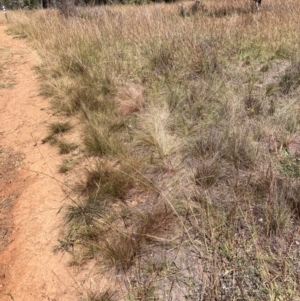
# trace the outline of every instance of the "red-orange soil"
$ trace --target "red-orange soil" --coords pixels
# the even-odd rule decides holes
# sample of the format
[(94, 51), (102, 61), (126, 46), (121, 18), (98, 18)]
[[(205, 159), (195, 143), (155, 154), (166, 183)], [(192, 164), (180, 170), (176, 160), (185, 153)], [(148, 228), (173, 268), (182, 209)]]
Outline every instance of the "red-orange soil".
[(58, 181), (64, 181), (63, 176), (57, 173), (57, 166), (61, 161), (57, 149), (47, 144), (42, 144), (41, 140), (48, 134), (46, 126), (52, 114), (49, 107), (48, 101), (39, 95), (39, 86), (36, 74), (33, 68), (38, 62), (38, 56), (24, 41), (5, 34), (6, 25), (0, 24), (0, 301), (77, 300), (78, 295), (83, 293), (88, 286), (93, 282), (91, 270), (87, 268), (79, 273), (67, 266), (67, 255), (61, 253), (53, 254), (53, 248), (57, 244), (62, 223), (62, 216), (60, 209), (66, 201), (66, 197)]

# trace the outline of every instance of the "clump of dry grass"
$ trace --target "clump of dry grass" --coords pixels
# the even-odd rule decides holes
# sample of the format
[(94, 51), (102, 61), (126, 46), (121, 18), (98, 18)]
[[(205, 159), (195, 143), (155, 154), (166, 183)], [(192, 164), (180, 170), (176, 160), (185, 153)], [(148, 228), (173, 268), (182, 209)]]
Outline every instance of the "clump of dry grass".
[(117, 295), (116, 291), (110, 290), (112, 289), (108, 289), (102, 292), (89, 292), (87, 295), (87, 297), (81, 299), (81, 301), (112, 301), (116, 300)]
[(144, 101), (143, 90), (142, 86), (132, 84), (128, 84), (118, 90), (116, 94), (117, 110), (118, 113), (123, 116), (127, 116), (142, 109)]
[(131, 188), (133, 188), (134, 182), (130, 174), (127, 173), (125, 168), (121, 166), (114, 166), (110, 164), (106, 164), (100, 161), (94, 165), (96, 166), (90, 168), (86, 170), (86, 177), (83, 182), (78, 184), (78, 188), (80, 192), (86, 195), (102, 195), (102, 196), (114, 199), (124, 199)]
[(264, 1), (260, 13), (252, 13), (250, 5), (234, 0), (228, 0), (218, 3), (208, 0), (200, 4), (192, 4), (184, 18), (179, 14), (177, 5), (155, 4), (141, 7), (103, 7), (83, 10), (81, 17), (68, 20), (60, 18), (55, 12), (25, 13), (12, 23), (12, 31), (29, 38), (39, 53), (43, 62), (38, 71), (43, 81), (42, 92), (52, 98), (55, 109), (79, 116), (84, 126), (82, 138), (86, 154), (96, 164), (92, 164), (79, 188), (79, 201), (66, 209), (68, 236), (74, 245), (74, 260), (78, 264), (93, 259), (106, 269), (111, 269), (119, 274), (120, 300), (227, 300), (232, 299), (255, 300), (296, 300), (300, 297), (298, 273), (299, 211), (298, 193), (300, 184), (298, 139), (300, 139), (298, 62), (300, 40), (298, 35), (300, 6), (298, 2)]
[(68, 122), (54, 122), (49, 124), (48, 129), (48, 136), (42, 140), (43, 143), (50, 142), (55, 142), (56, 139), (57, 141), (57, 135), (65, 133), (71, 130), (72, 128), (71, 124), (67, 121)]
[(102, 260), (105, 267), (110, 268), (116, 269), (117, 272), (126, 272), (134, 263), (137, 256), (139, 256), (142, 251), (142, 242), (133, 234), (125, 233), (127, 234), (120, 234), (114, 237), (108, 241), (106, 241), (104, 246), (101, 250), (102, 256)]
[(300, 83), (300, 62), (293, 62), (290, 67), (286, 70), (279, 83), (279, 85), (283, 93), (286, 94), (293, 90), (294, 90), (299, 87)]
[(99, 123), (90, 122), (85, 126), (83, 136), (84, 134), (84, 143), (86, 150), (92, 154), (101, 156), (106, 155), (111, 155), (122, 156), (126, 151), (121, 139), (120, 135), (113, 135), (114, 129), (109, 128), (108, 129), (106, 125)]

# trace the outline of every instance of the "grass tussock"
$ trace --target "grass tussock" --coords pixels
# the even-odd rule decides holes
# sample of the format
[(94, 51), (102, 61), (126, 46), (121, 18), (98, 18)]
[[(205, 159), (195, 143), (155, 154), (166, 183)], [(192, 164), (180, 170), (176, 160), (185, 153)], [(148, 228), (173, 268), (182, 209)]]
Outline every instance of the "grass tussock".
[(143, 91), (143, 87), (138, 85), (128, 84), (119, 89), (116, 94), (117, 110), (119, 114), (123, 116), (127, 116), (142, 109), (144, 100)]
[(61, 134), (59, 133), (64, 133), (71, 130), (72, 128), (71, 124), (68, 122), (55, 122), (57, 123), (52, 123), (49, 125), (49, 129), (50, 135)]
[(49, 124), (48, 129), (48, 136), (43, 139), (42, 142), (43, 143), (49, 142), (50, 143), (55, 144), (56, 141), (57, 143), (57, 137), (71, 130), (72, 128), (71, 124), (67, 121), (68, 122), (54, 122)]
[[(167, 5), (162, 3), (140, 6), (117, 6), (80, 8), (72, 18), (62, 18), (57, 11), (11, 12), (10, 32), (27, 38), (39, 54), (42, 62), (37, 71), (41, 79), (41, 93), (50, 98), (54, 110), (80, 119), (82, 126), (80, 149), (84, 152), (89, 165), (77, 178), (75, 190), (79, 195), (65, 209), (66, 234), (57, 248), (72, 253), (72, 265), (82, 265), (91, 260), (95, 261), (101, 272), (113, 271), (117, 276), (118, 300), (251, 300), (298, 300), (300, 296), (299, 272), (300, 180), (299, 57), (300, 41), (298, 32), (300, 5), (296, 0), (286, 2), (264, 0), (260, 12), (253, 10), (253, 1), (246, 3), (236, 0), (215, 1), (205, 0), (198, 2)], [(72, 146), (62, 139), (64, 133), (70, 130), (70, 124), (62, 122), (49, 125), (49, 141), (59, 146), (62, 152), (72, 151)], [(88, 296), (89, 300), (114, 300), (110, 293), (97, 292)], [(61, 173), (70, 170), (66, 160), (61, 167)]]
[(79, 146), (76, 143), (68, 142), (64, 140), (59, 140), (58, 142), (57, 140), (57, 145), (59, 149), (59, 153), (62, 154), (68, 154), (72, 151), (76, 149)]
[(300, 62), (293, 62), (290, 67), (287, 68), (279, 83), (279, 86), (284, 94), (287, 94), (292, 91), (296, 89), (300, 86)]
[(100, 195), (106, 196), (113, 199), (124, 199), (129, 191), (134, 186), (134, 182), (130, 174), (127, 173), (125, 168), (122, 168), (122, 166), (115, 166), (109, 165), (99, 161), (96, 166), (90, 169), (86, 170), (86, 177), (83, 182), (78, 184), (78, 188), (80, 192), (86, 195)]
[(90, 292), (86, 294), (88, 295), (80, 300), (82, 301), (115, 301), (116, 299), (117, 293), (114, 291), (109, 289), (103, 292)]
[(63, 159), (61, 164), (58, 167), (58, 172), (63, 174), (68, 172), (68, 171), (72, 170), (72, 169), (76, 163), (77, 162), (73, 162), (75, 161), (69, 158), (65, 158), (67, 159)]
[(134, 234), (120, 234), (109, 241), (106, 241), (104, 246), (101, 250), (103, 263), (106, 268), (111, 268), (116, 269), (117, 272), (126, 272), (134, 264), (136, 257), (140, 255), (142, 251), (142, 247), (141, 242), (138, 238), (136, 238)]

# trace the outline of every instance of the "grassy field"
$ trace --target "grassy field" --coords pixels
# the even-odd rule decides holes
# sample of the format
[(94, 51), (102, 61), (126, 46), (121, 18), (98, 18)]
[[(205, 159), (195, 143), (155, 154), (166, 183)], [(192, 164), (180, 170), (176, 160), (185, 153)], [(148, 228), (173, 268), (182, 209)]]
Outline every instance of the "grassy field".
[[(264, 0), (261, 12), (255, 12), (251, 2), (232, 0), (205, 0), (200, 3), (190, 2), (141, 6), (113, 6), (78, 9), (76, 17), (66, 19), (53, 10), (10, 13), (10, 32), (22, 38), (26, 38), (38, 52), (41, 62), (37, 70), (41, 80), (41, 93), (49, 98), (61, 121), (49, 124), (49, 136), (42, 141), (58, 145), (60, 153), (80, 152), (89, 162), (88, 168), (83, 168), (72, 185), (73, 201), (65, 209), (66, 234), (56, 247), (56, 251), (69, 251), (72, 255), (71, 265), (83, 265), (90, 261), (96, 262), (100, 272), (110, 278), (110, 285), (99, 291), (88, 291), (78, 298), (97, 301), (132, 300), (254, 300), (300, 300), (300, 234), (299, 229), (300, 207), (300, 34), (300, 1)], [(75, 145), (62, 137), (71, 129), (80, 131), (81, 145)], [(72, 165), (65, 156), (59, 171), (72, 174)], [(65, 119), (67, 115), (79, 120), (80, 126), (73, 128)]]

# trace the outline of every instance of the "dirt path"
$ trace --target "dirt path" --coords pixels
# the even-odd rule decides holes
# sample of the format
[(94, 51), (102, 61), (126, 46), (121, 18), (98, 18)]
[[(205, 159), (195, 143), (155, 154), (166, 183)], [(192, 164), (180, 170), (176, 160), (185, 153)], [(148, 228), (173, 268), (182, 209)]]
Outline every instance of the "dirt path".
[(51, 116), (47, 100), (39, 96), (37, 79), (33, 68), (37, 63), (37, 56), (26, 44), (25, 40), (19, 40), (5, 34), (6, 26), (0, 24), (0, 253), (0, 301), (76, 300), (81, 288), (81, 283), (87, 280), (87, 271), (71, 277), (71, 269), (67, 267), (67, 256), (53, 253), (53, 247), (57, 244), (62, 216), (58, 213), (65, 200), (64, 194), (58, 182), (51, 177), (53, 176), (59, 180), (64, 180), (56, 171), (61, 160), (56, 149), (46, 144), (41, 144), (41, 139), (46, 136), (46, 124)]

